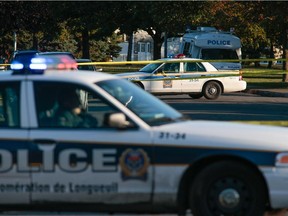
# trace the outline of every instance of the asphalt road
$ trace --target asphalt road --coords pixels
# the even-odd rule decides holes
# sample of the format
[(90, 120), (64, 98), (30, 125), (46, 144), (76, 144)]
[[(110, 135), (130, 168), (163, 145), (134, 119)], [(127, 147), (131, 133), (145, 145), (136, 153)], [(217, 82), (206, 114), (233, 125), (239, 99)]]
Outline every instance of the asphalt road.
[(288, 121), (288, 98), (280, 97), (266, 97), (253, 94), (244, 93), (240, 93), (225, 94), (221, 96), (216, 100), (208, 100), (204, 98), (198, 99), (191, 99), (188, 95), (168, 96), (159, 96), (159, 98), (184, 114), (195, 120), (208, 120), (231, 121)]

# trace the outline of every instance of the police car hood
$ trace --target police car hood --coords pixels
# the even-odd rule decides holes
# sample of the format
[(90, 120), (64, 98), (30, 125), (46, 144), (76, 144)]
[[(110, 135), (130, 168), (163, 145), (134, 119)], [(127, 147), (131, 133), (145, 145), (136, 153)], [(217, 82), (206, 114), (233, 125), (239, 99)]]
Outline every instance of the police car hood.
[(216, 69), (221, 70), (240, 70), (242, 67), (240, 63), (226, 62), (210, 62)]
[(288, 151), (288, 128), (275, 126), (253, 125), (242, 123), (221, 122), (213, 121), (193, 121), (187, 121), (176, 123), (168, 124), (153, 128), (155, 131), (155, 143), (159, 142), (165, 144), (190, 146), (201, 147), (226, 148), (233, 148), (247, 150), (276, 151)]
[(122, 77), (123, 78), (135, 77), (150, 76), (151, 74), (151, 72), (129, 72), (125, 73), (121, 73), (115, 75)]

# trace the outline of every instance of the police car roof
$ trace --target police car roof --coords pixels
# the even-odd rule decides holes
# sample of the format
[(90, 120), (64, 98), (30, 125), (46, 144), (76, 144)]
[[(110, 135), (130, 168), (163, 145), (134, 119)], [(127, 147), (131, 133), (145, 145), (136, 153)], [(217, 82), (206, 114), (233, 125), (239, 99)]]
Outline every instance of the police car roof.
[(188, 58), (184, 57), (186, 58), (162, 58), (157, 60), (162, 61), (172, 61), (187, 60), (200, 60), (202, 59), (194, 58)]
[(49, 70), (51, 71), (47, 72), (40, 76), (46, 77), (50, 79), (51, 78), (53, 78), (53, 80), (61, 79), (68, 80), (80, 80), (86, 83), (93, 83), (104, 80), (111, 79), (118, 79), (118, 77), (114, 75), (106, 73), (92, 71), (88, 71), (82, 70), (81, 72), (76, 70), (72, 71), (68, 71), (64, 70), (65, 71), (53, 70)]
[(89, 71), (81, 70), (83, 71), (73, 70), (60, 70), (62, 71), (56, 70), (50, 70), (39, 75), (25, 75), (19, 74), (13, 75), (13, 70), (8, 70), (0, 73), (0, 77), (3, 79), (8, 80), (13, 77), (21, 77), (25, 76), (27, 80), (27, 76), (29, 76), (29, 79), (35, 79), (33, 80), (40, 79), (57, 81), (71, 81), (75, 82), (76, 81), (78, 82), (93, 83), (104, 80), (111, 79), (116, 79), (120, 78), (116, 76), (111, 74), (101, 72)]
[(27, 79), (44, 79), (56, 81), (59, 80), (64, 80), (68, 81), (77, 80), (81, 82), (89, 83), (93, 83), (104, 80), (111, 79), (117, 79), (120, 77), (111, 74), (100, 72), (90, 71), (86, 71), (84, 70), (80, 72), (81, 71), (73, 70), (52, 70), (46, 71), (42, 74), (38, 75), (29, 75), (23, 74), (25, 75), (19, 74), (13, 75), (13, 70), (7, 70), (9, 71), (4, 71), (0, 73), (0, 79), (4, 79), (2, 78), (8, 79), (11, 77), (19, 77), (23, 76), (30, 77)]
[(67, 55), (44, 55), (42, 56), (37, 56), (31, 59), (30, 63), (25, 62), (25, 63), (14, 61), (11, 65), (11, 72), (6, 73), (6, 76), (14, 77), (18, 76), (25, 76), (26, 79), (34, 80), (43, 79), (51, 80), (55, 81), (59, 80), (63, 80), (63, 79), (72, 81), (78, 80), (82, 82), (89, 83), (93, 83), (98, 81), (108, 79), (119, 78), (110, 74), (92, 71), (81, 70), (81, 73), (77, 69), (77, 64), (75, 60), (71, 57)]

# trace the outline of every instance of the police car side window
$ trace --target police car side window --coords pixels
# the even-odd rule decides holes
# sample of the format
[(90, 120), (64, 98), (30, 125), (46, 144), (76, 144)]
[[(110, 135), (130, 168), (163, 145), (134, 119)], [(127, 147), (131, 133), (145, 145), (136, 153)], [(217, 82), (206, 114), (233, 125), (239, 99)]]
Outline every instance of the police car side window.
[(20, 82), (7, 82), (7, 81), (4, 83), (0, 83), (0, 127), (20, 127)]
[(35, 82), (35, 99), (39, 128), (66, 128), (75, 129), (84, 128), (89, 129), (104, 128), (108, 128), (107, 117), (110, 113), (120, 112), (95, 93), (80, 86), (72, 84), (56, 82)]
[(163, 71), (166, 73), (177, 73), (179, 72), (180, 64), (181, 63), (166, 63), (164, 66)]
[(185, 67), (185, 72), (204, 72), (206, 71), (204, 66), (200, 63), (196, 62), (187, 62), (186, 64), (185, 62), (184, 69)]

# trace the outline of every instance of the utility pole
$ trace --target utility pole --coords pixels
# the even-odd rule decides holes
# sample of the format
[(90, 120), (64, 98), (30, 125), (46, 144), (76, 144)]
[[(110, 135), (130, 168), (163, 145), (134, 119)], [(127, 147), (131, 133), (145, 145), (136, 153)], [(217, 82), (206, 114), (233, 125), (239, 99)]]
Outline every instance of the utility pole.
[(17, 49), (17, 34), (15, 30), (13, 34), (14, 44), (14, 53)]

